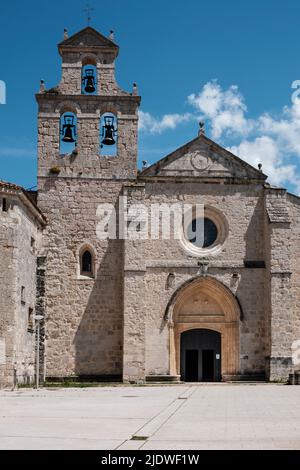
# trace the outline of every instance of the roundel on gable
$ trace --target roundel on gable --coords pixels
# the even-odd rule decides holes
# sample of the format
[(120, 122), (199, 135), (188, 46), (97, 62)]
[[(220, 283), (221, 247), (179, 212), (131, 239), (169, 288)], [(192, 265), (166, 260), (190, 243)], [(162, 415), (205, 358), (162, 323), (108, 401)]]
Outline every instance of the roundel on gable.
[(206, 156), (198, 152), (193, 152), (190, 157), (192, 166), (198, 171), (205, 171), (209, 170), (212, 165), (212, 163), (210, 159)]

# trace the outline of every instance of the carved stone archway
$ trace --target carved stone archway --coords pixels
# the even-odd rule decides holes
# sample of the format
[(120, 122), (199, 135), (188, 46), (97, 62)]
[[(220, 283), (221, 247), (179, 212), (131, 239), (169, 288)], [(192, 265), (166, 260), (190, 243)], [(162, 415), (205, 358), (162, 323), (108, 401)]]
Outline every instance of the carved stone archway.
[(211, 277), (200, 277), (186, 283), (174, 294), (168, 306), (166, 314), (168, 321), (169, 328), (170, 376), (180, 376), (180, 336), (185, 331), (193, 329), (207, 329), (219, 332), (221, 335), (221, 347), (222, 361), (221, 370), (222, 380), (228, 380), (239, 374), (239, 358), (240, 342), (239, 344), (241, 311), (238, 301), (229, 289), (217, 280)]

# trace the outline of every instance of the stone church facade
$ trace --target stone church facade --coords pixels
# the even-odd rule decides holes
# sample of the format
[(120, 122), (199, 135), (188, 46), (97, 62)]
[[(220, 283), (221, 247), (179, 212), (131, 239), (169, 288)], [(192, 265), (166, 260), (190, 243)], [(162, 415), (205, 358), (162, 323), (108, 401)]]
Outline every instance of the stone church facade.
[[(19, 187), (23, 202), (27, 197), (26, 220), (15, 217), (15, 207), (1, 213), (0, 257), (8, 270), (8, 243), (5, 235), (13, 224), (32, 230), (38, 242), (26, 273), (37, 300), (30, 299), (30, 309), (44, 316), (41, 345), (41, 379), (79, 378), (143, 383), (149, 381), (286, 380), (296, 367), (294, 347), (300, 336), (300, 199), (283, 189), (271, 186), (264, 174), (210, 140), (201, 129), (196, 138), (150, 167), (137, 171), (138, 109), (141, 101), (135, 84), (131, 93), (121, 90), (115, 80), (115, 62), (119, 49), (112, 37), (108, 38), (89, 27), (58, 44), (62, 60), (62, 78), (58, 87), (46, 90), (43, 81), (36, 97), (38, 105), (38, 182), (37, 201)], [(98, 237), (99, 207), (112, 207), (118, 213), (125, 199), (129, 208), (142, 205), (150, 214), (153, 207), (190, 207), (191, 227), (195, 206), (203, 207), (204, 244), (199, 246), (183, 232), (179, 237)], [(21, 294), (17, 271), (11, 270), (11, 282), (3, 283), (0, 299), (0, 345), (3, 349), (0, 364), (0, 385), (33, 380), (35, 358), (34, 339), (18, 305)], [(116, 140), (116, 155), (110, 155), (101, 143), (102, 119), (104, 115), (114, 116), (113, 127), (104, 127), (104, 137)], [(17, 249), (12, 258), (24, 268), (31, 245), (16, 240), (12, 243)], [(61, 137), (76, 136), (76, 145), (71, 152), (61, 154)], [(9, 185), (3, 182), (0, 186), (1, 200), (18, 196), (9, 194)], [(71, 115), (75, 118), (68, 127), (62, 127), (62, 117)], [(89, 83), (89, 94), (82, 88)], [(9, 300), (11, 288), (14, 303)], [(120, 233), (120, 220), (116, 232)]]

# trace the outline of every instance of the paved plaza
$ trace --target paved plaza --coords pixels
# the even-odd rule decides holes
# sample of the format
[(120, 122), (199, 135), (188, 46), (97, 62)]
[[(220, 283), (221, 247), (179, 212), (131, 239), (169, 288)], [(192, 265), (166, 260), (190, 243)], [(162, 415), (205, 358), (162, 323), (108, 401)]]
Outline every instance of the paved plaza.
[(140, 387), (126, 386), (68, 389), (53, 389), (6, 391), (0, 391), (0, 449), (60, 449), (133, 450), (137, 449), (152, 450), (169, 449), (300, 449), (300, 387), (294, 386), (263, 384), (199, 384), (193, 385), (155, 386)]

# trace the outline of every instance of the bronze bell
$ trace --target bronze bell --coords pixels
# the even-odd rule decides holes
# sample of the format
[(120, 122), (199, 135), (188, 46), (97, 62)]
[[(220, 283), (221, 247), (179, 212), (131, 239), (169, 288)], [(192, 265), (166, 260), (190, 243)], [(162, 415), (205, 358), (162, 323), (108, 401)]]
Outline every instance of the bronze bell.
[(84, 91), (85, 89), (85, 92), (90, 94), (95, 92), (95, 80), (94, 73), (93, 69), (86, 69), (85, 74), (85, 75), (82, 80), (82, 81), (85, 86)]
[(102, 145), (107, 145), (111, 146), (116, 144), (114, 137), (116, 135), (117, 131), (114, 127), (114, 117), (110, 116), (105, 116), (104, 119), (105, 125), (103, 126), (102, 135), (104, 137), (102, 141)]
[(75, 138), (74, 138), (76, 134), (76, 127), (74, 124), (74, 116), (70, 115), (66, 115), (65, 117), (64, 115), (64, 124), (62, 127), (61, 133), (63, 136), (62, 141), (66, 143), (72, 143), (76, 142)]

